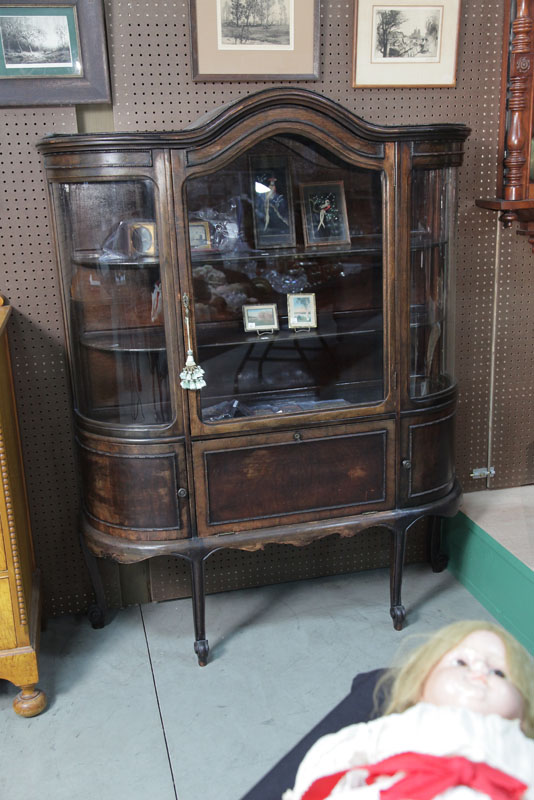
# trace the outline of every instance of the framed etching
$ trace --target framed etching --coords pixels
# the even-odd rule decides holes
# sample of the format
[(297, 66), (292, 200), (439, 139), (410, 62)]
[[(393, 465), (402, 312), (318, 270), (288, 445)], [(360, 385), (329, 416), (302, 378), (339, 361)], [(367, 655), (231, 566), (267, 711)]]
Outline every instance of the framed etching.
[(288, 321), (288, 327), (294, 329), (308, 329), (317, 327), (317, 319), (315, 297), (314, 293), (308, 294), (287, 294)]
[(250, 158), (249, 165), (251, 180), (251, 192), (253, 199), (253, 215), (255, 244), (257, 249), (266, 248), (292, 247), (296, 244), (294, 226), (291, 184), (287, 158), (283, 157), (265, 155)]
[(335, 244), (350, 244), (350, 237), (346, 207), (343, 181), (300, 184), (300, 191), (304, 240), (306, 246), (330, 245)]
[(356, 0), (353, 51), (353, 87), (412, 87), (455, 86), (461, 0), (396, 0), (390, 3), (373, 0)]
[(246, 332), (257, 332), (278, 330), (279, 326), (276, 304), (269, 304), (259, 305), (246, 305), (242, 306), (243, 314), (244, 328)]
[(52, 2), (34, 0), (30, 3), (16, 3), (0, 0), (0, 106), (69, 105), (111, 101), (103, 8), (100, 0), (56, 0)]
[(233, 2), (226, 0), (190, 0), (190, 7), (193, 79), (203, 81), (256, 79), (269, 80), (291, 79), (314, 80), (319, 78), (320, 13), (320, 0), (263, 0), (257, 3)]

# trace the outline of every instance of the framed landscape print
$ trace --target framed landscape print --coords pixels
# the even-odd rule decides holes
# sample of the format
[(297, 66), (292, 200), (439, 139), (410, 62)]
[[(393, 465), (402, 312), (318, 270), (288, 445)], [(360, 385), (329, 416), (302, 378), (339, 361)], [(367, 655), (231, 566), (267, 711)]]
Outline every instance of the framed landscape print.
[(320, 0), (264, 0), (255, 3), (224, 0), (190, 0), (193, 80), (243, 80), (245, 76), (267, 80), (293, 79), (312, 80), (319, 78)]
[(255, 244), (257, 249), (288, 247), (295, 245), (295, 238), (291, 184), (287, 157), (265, 156), (250, 157), (249, 166), (251, 181), (251, 192), (253, 200), (253, 213)]
[(350, 244), (350, 238), (343, 181), (320, 183), (308, 183), (299, 185), (300, 191), (304, 240), (306, 246), (341, 244)]
[(255, 331), (256, 332), (263, 332), (278, 330), (279, 326), (276, 304), (254, 305), (244, 305), (242, 308), (243, 313), (244, 329), (247, 332)]
[(110, 93), (103, 9), (101, 0), (57, 0), (53, 2), (34, 0), (30, 3), (17, 3), (0, 0), (0, 106), (59, 105), (104, 102), (110, 101)]
[(308, 294), (287, 294), (288, 320), (288, 327), (294, 329), (308, 329), (317, 327), (317, 319), (315, 297), (314, 293)]
[(461, 0), (396, 0), (378, 3), (374, 0), (356, 0), (355, 11), (353, 66), (353, 87), (413, 87), (454, 86), (456, 81), (456, 72)]

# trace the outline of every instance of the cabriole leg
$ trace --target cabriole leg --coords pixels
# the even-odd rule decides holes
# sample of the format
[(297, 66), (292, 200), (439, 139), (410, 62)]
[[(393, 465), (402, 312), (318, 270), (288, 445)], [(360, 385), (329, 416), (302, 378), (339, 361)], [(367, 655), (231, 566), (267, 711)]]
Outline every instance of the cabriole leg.
[(406, 530), (404, 528), (392, 530), (392, 541), (390, 569), (390, 612), (395, 630), (402, 630), (406, 612), (401, 600), (401, 593), (406, 540)]
[(103, 582), (98, 566), (96, 557), (89, 550), (86, 544), (82, 533), (80, 536), (80, 543), (85, 562), (90, 576), (91, 582), (96, 599), (95, 603), (89, 606), (87, 613), (91, 626), (95, 629), (103, 628), (105, 624), (107, 607)]
[(443, 524), (443, 518), (434, 516), (430, 518), (429, 545), (429, 557), (432, 571), (436, 573), (442, 572), (448, 566), (448, 558), (441, 548)]
[(208, 660), (209, 646), (205, 631), (205, 597), (204, 574), (204, 558), (196, 556), (191, 559), (192, 596), (195, 638), (194, 649), (198, 659), (199, 666), (205, 666)]

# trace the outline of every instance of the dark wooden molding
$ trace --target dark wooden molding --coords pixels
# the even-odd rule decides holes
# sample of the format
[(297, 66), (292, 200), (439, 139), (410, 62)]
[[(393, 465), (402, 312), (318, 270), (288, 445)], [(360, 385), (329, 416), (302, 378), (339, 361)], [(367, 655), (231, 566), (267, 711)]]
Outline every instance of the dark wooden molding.
[(527, 236), (534, 251), (534, 185), (530, 177), (530, 170), (534, 100), (534, 0), (505, 0), (503, 59), (503, 76), (501, 90), (501, 117), (499, 155), (498, 197), (494, 199), (478, 199), (475, 204), (482, 208), (500, 212), (499, 218), (505, 228), (509, 228), (516, 222), (518, 226), (517, 233)]

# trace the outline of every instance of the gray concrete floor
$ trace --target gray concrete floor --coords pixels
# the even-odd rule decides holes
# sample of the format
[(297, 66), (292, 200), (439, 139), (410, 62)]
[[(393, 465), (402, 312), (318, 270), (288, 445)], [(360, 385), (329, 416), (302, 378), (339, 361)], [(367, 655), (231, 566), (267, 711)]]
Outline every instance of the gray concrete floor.
[(63, 617), (50, 620), (42, 637), (40, 659), (40, 687), (49, 695), (49, 708), (40, 716), (30, 719), (19, 718), (10, 708), (16, 688), (0, 680), (0, 798), (8, 800), (236, 800), (246, 793), (288, 750), (347, 694), (355, 674), (390, 665), (398, 646), (414, 634), (424, 634), (460, 618), (492, 619), (491, 615), (447, 572), (433, 574), (427, 565), (407, 566), (402, 594), (408, 615), (404, 631), (394, 632), (388, 613), (388, 570), (379, 570), (212, 595), (207, 598), (207, 630), (211, 651), (208, 666), (199, 668), (193, 650), (191, 603), (188, 599), (120, 610), (103, 630), (93, 630), (84, 618)]

